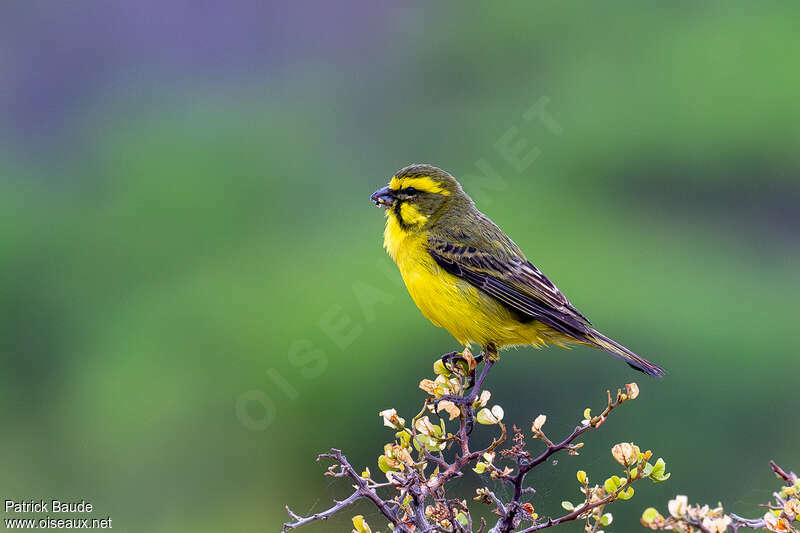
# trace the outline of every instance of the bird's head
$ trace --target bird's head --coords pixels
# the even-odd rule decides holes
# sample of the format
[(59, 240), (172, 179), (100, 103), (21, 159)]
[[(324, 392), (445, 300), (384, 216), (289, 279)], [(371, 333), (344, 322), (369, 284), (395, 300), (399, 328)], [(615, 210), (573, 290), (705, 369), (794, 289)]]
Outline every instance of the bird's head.
[(445, 171), (432, 165), (414, 164), (399, 170), (391, 179), (389, 185), (371, 194), (371, 200), (378, 206), (387, 209), (387, 216), (394, 217), (407, 230), (422, 230), (440, 218), (442, 214), (456, 204), (470, 201), (455, 178)]

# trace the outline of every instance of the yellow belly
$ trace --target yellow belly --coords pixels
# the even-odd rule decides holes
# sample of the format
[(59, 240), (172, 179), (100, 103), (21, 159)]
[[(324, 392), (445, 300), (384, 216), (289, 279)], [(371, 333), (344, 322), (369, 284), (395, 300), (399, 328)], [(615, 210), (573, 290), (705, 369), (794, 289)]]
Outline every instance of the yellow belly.
[(410, 295), (425, 317), (434, 324), (447, 330), (462, 344), (473, 342), (485, 346), (493, 342), (498, 348), (514, 345), (537, 345), (553, 341), (547, 333), (547, 327), (538, 322), (523, 323), (518, 320), (502, 305), (470, 284), (442, 270), (428, 253), (426, 249), (427, 236), (423, 233), (414, 234), (404, 232), (390, 215), (385, 236), (385, 247), (396, 263)]

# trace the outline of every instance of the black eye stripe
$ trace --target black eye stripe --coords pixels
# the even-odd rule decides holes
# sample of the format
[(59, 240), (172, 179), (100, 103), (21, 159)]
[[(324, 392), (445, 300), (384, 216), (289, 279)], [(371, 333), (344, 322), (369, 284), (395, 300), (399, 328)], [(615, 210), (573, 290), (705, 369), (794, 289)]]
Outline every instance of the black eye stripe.
[(416, 189), (412, 187), (408, 187), (403, 189), (403, 192), (408, 195), (414, 195), (420, 192)]

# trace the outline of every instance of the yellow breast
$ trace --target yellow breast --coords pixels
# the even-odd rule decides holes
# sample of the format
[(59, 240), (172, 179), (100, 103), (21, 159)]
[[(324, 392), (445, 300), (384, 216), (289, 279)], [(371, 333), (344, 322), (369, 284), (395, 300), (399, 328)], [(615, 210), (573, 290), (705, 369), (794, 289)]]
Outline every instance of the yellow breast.
[(442, 270), (427, 251), (427, 233), (423, 231), (406, 231), (391, 213), (388, 213), (383, 245), (397, 265), (410, 295), (425, 317), (434, 324), (447, 330), (462, 344), (474, 342), (484, 346), (491, 342), (499, 347), (512, 345), (544, 343), (534, 323), (522, 324), (505, 308), (495, 300), (468, 283)]

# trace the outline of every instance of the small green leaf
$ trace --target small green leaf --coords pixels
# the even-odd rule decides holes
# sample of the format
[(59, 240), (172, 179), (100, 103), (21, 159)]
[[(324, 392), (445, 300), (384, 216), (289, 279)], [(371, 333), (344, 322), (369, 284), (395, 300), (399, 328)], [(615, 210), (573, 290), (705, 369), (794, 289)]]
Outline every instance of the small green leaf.
[(661, 482), (666, 480), (672, 475), (666, 472), (666, 466), (664, 460), (660, 457), (656, 462), (651, 471), (649, 477), (655, 482)]
[(579, 470), (576, 475), (578, 480), (582, 485), (586, 485), (588, 481), (588, 478), (586, 472), (582, 470)]
[(607, 526), (611, 524), (613, 520), (613, 517), (611, 513), (605, 513), (600, 517), (600, 521), (603, 526)]
[(654, 468), (652, 464), (648, 462), (649, 463), (646, 463), (642, 471), (642, 477), (649, 477), (651, 474)]
[(440, 359), (434, 363), (433, 367), (435, 374), (439, 375), (443, 375), (448, 378), (451, 374), (451, 373), (447, 368), (443, 361)]
[(562, 501), (561, 504), (562, 508), (563, 508), (568, 511), (572, 511), (574, 510), (574, 506), (571, 502), (567, 501)]
[(478, 474), (483, 474), (487, 468), (487, 464), (483, 462), (478, 462), (474, 468), (472, 469)]
[(363, 515), (358, 515), (354, 517), (353, 516), (352, 521), (354, 526), (357, 533), (371, 533), (371, 530), (369, 526), (364, 520)]
[[(498, 406), (494, 406), (490, 411), (488, 408), (483, 408), (477, 413), (476, 418), (477, 422), (481, 424), (487, 425), (491, 425), (496, 424), (502, 419), (503, 413), (502, 409)], [(499, 414), (499, 417), (496, 415)]]
[(648, 507), (643, 513), (641, 518), (642, 522), (649, 523), (653, 522), (656, 518), (661, 516), (657, 509), (652, 507)]
[(468, 519), (464, 512), (459, 512), (456, 517), (456, 518), (461, 525), (465, 527), (468, 525)]
[(615, 492), (618, 488), (622, 486), (622, 480), (618, 476), (614, 475), (607, 479), (604, 484), (604, 487), (607, 493)]
[(630, 499), (633, 495), (634, 491), (633, 487), (627, 487), (626, 489), (622, 490), (617, 494), (618, 498), (622, 500), (626, 500)]
[(396, 437), (401, 440), (400, 441), (401, 446), (408, 447), (410, 443), (411, 437), (412, 436), (410, 431), (406, 429), (402, 431), (396, 433)]
[(378, 465), (380, 470), (384, 473), (388, 472), (388, 471), (392, 470), (392, 468), (389, 464), (387, 460), (385, 455), (381, 455), (378, 459)]

